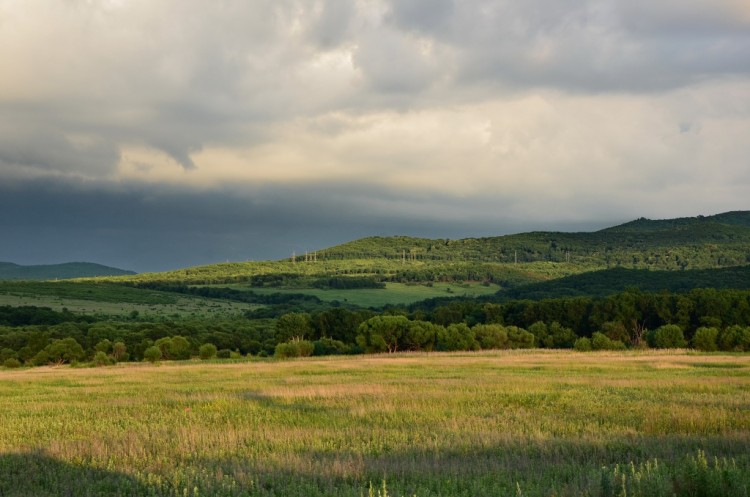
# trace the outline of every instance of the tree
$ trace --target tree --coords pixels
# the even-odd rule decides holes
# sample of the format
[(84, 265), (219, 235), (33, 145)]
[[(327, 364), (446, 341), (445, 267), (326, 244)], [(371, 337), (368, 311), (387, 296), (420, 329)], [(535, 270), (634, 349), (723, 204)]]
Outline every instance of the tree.
[(277, 320), (275, 326), (275, 337), (278, 343), (289, 341), (293, 338), (303, 339), (311, 334), (312, 330), (310, 314), (306, 313), (290, 313), (280, 316)]
[(543, 344), (548, 348), (573, 348), (574, 344), (578, 337), (572, 329), (563, 326), (555, 320), (548, 326), (548, 334)]
[(85, 352), (79, 343), (72, 337), (62, 339), (54, 340), (42, 351), (37, 355), (33, 361), (35, 364), (44, 363), (42, 356), (46, 355), (47, 362), (56, 363), (60, 364), (73, 362), (81, 360), (86, 356)]
[(389, 352), (394, 352), (401, 350), (404, 337), (408, 334), (412, 324), (410, 320), (403, 316), (385, 316), (375, 316), (362, 323), (358, 328), (358, 332), (356, 340), (358, 345), (368, 353)]
[(474, 326), (472, 329), (478, 342), (480, 347), (485, 350), (492, 349), (508, 349), (510, 346), (508, 335), (504, 327), (498, 324), (480, 324)]
[(473, 350), (477, 350), (479, 345), (475, 338), (474, 332), (464, 323), (458, 323), (439, 329), (437, 339), (437, 350), (446, 351)]
[(403, 347), (407, 350), (421, 350), (432, 351), (435, 347), (438, 335), (440, 331), (444, 327), (425, 321), (412, 321), (403, 339)]
[(190, 358), (190, 343), (184, 336), (177, 336), (160, 338), (153, 344), (159, 348), (162, 354), (162, 358), (169, 360), (185, 360)]
[(535, 344), (535, 336), (531, 333), (524, 329), (516, 326), (509, 326), (505, 328), (508, 335), (510, 348), (514, 349), (527, 348), (533, 348)]
[(112, 352), (112, 356), (115, 361), (119, 362), (124, 361), (128, 359), (127, 347), (125, 343), (121, 341), (113, 343)]
[(113, 344), (112, 343), (109, 339), (105, 339), (100, 341), (95, 345), (94, 350), (103, 352), (106, 355), (110, 353), (112, 349)]

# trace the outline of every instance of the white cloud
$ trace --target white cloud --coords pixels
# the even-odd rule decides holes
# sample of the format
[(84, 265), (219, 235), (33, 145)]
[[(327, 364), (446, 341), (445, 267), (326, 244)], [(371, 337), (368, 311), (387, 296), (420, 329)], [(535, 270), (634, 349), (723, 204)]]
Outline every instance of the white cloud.
[(260, 185), (345, 184), (393, 192), (403, 198), (444, 196), (459, 199), (483, 198), (475, 215), (485, 215), (487, 207), (499, 204), (540, 218), (564, 205), (571, 216), (585, 216), (592, 205), (608, 204), (612, 212), (638, 204), (665, 211), (678, 210), (686, 195), (719, 197), (734, 207), (746, 193), (750, 97), (750, 10), (742, 0), (606, 1), (405, 0), (393, 1), (300, 0), (111, 2), (1, 1), (0, 7), (0, 174), (6, 177), (66, 176), (107, 181), (131, 181), (197, 188), (218, 188), (225, 184), (252, 189)]

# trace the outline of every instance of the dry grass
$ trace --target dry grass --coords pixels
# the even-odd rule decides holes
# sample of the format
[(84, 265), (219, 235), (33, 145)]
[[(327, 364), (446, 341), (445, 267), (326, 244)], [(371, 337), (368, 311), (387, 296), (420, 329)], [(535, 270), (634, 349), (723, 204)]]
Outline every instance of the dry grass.
[[(503, 352), (407, 354), (232, 364), (126, 364), (111, 368), (83, 369), (52, 367), (0, 372), (0, 450), (10, 468), (19, 456), (27, 466), (47, 468), (45, 475), (98, 470), (100, 485), (63, 486), (55, 490), (96, 495), (358, 495), (385, 478), (391, 495), (504, 495), (522, 489), (523, 495), (596, 495), (603, 466), (656, 459), (677, 465), (688, 454), (700, 449), (710, 456), (733, 458), (747, 470), (750, 444), (750, 355), (697, 355), (681, 351), (583, 354), (557, 351), (511, 351)], [(11, 488), (9, 472), (0, 468), (0, 496)], [(30, 477), (26, 492), (45, 494), (40, 482)]]

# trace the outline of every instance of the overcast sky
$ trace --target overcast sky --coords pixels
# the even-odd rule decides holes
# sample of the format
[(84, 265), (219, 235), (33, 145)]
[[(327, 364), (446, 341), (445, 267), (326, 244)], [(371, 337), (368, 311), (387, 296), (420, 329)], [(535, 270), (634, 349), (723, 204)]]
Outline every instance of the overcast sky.
[(750, 209), (750, 3), (746, 0), (220, 0), (0, 0), (0, 260), (28, 264), (89, 260), (141, 272), (231, 260), (276, 259), (369, 235), (409, 235), (454, 238), (503, 234), (537, 229), (592, 230), (640, 217), (665, 218)]

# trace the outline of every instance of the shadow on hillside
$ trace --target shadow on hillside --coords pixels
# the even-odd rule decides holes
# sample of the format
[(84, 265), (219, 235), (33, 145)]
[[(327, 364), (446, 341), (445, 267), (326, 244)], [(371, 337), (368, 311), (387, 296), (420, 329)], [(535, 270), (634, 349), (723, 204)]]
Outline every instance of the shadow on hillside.
[(58, 497), (129, 496), (140, 496), (149, 494), (148, 488), (132, 477), (121, 473), (76, 465), (60, 461), (39, 452), (0, 455), (0, 497)]

